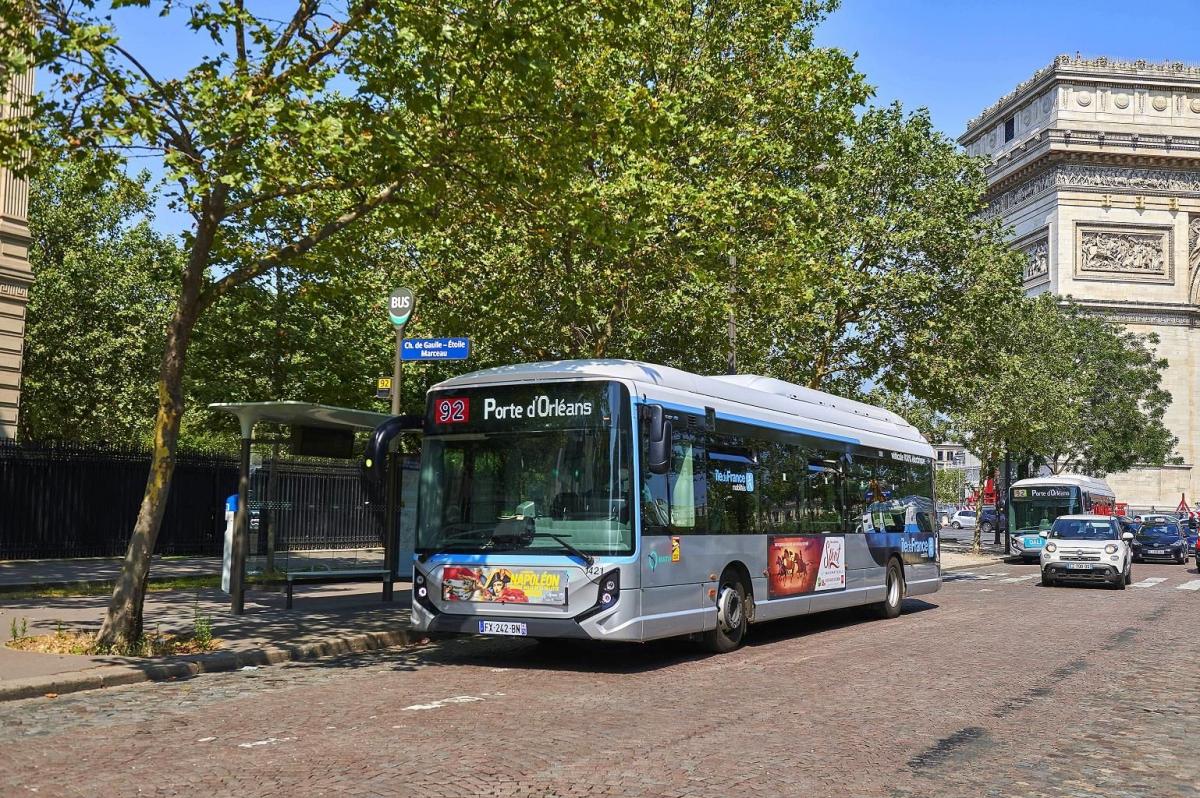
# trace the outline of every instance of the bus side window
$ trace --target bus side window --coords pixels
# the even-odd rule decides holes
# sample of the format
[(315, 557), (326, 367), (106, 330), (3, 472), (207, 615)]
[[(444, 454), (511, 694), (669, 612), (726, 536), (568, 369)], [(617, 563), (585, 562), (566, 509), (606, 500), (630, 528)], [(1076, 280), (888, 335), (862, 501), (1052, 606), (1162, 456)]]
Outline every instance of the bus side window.
[[(703, 533), (706, 529), (707, 489), (705, 470), (704, 448), (698, 444), (693, 433), (686, 430), (675, 430), (670, 469), (667, 474), (656, 475), (643, 468), (640, 501), (644, 534)], [(643, 457), (646, 450), (646, 444), (643, 440)]]

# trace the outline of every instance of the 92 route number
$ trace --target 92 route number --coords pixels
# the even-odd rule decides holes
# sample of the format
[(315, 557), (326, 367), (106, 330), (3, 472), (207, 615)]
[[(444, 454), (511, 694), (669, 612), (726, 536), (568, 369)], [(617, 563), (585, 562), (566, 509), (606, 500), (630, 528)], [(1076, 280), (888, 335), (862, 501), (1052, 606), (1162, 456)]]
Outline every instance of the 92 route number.
[(448, 397), (439, 399), (435, 402), (434, 423), (439, 424), (449, 424), (466, 423), (469, 418), (469, 398), (463, 397)]

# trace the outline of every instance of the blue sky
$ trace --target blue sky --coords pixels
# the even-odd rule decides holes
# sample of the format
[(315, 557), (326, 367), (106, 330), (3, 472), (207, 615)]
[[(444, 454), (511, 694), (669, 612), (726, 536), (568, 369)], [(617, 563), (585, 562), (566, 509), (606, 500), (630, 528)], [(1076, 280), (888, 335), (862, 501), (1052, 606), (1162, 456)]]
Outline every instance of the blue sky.
[[(876, 104), (900, 100), (906, 108), (928, 107), (937, 128), (956, 138), (969, 120), (1061, 53), (1156, 61), (1175, 60), (1200, 64), (1200, 4), (1195, 0), (1156, 0), (1152, 3), (1123, 0), (1009, 0), (1000, 3), (981, 0), (843, 0), (842, 6), (817, 29), (817, 43), (858, 54), (857, 65), (876, 89)], [(148, 9), (126, 9), (115, 16), (124, 44), (159, 76), (174, 76), (196, 63), (208, 41), (187, 31), (177, 13), (166, 24)], [(165, 231), (178, 231), (181, 220), (160, 205), (156, 226)]]
[(843, 0), (842, 5), (817, 31), (817, 43), (859, 53), (858, 66), (877, 90), (876, 103), (900, 100), (907, 108), (929, 107), (934, 123), (944, 132), (957, 138), (969, 120), (1061, 53), (1135, 60), (1200, 62), (1200, 4), (1195, 0), (1156, 0), (1152, 2), (1059, 0), (986, 2), (979, 0)]

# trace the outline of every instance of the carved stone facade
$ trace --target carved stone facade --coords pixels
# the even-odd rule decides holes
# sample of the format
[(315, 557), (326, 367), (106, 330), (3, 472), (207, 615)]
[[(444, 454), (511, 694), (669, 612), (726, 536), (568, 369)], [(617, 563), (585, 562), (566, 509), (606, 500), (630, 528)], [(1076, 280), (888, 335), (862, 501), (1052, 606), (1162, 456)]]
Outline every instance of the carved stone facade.
[[(0, 439), (15, 436), (19, 404), (26, 309), (32, 277), (28, 261), (30, 237), (27, 221), (28, 189), (26, 182), (6, 170), (0, 170)], [(0, 113), (8, 113), (12, 107), (11, 97), (28, 96), (33, 90), (33, 75), (29, 74), (12, 85), (9, 92), (0, 94)]]
[(1107, 477), (1121, 499), (1137, 508), (1174, 507), (1184, 493), (1193, 505), (1200, 500), (1200, 296), (1200, 68), (1175, 62), (1161, 64), (1061, 56), (969, 123), (959, 141), (968, 152), (991, 158), (987, 215), (1000, 218), (1012, 231), (1013, 246), (1026, 255), (1025, 286), (1028, 293), (1052, 292), (1070, 296), (1087, 309), (1127, 326), (1133, 332), (1158, 334), (1160, 355), (1170, 362), (1163, 382), (1174, 398), (1164, 420), (1179, 439), (1177, 453), (1183, 464), (1139, 469)]
[(1172, 227), (1149, 227), (1141, 228), (1076, 222), (1075, 279), (1092, 279), (1136, 282), (1141, 281), (1173, 283), (1172, 244)]
[(1023, 280), (1027, 286), (1038, 284), (1048, 281), (1049, 277), (1049, 244), (1046, 230), (1016, 244), (1017, 248), (1026, 256), (1026, 262), (1023, 272)]

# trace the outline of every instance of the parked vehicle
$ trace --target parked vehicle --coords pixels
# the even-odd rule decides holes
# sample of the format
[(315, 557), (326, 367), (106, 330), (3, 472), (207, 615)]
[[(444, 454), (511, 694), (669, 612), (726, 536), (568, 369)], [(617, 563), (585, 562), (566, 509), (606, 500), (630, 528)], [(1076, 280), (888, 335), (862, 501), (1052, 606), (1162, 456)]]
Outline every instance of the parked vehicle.
[(1132, 552), (1130, 545), (1135, 535), (1122, 531), (1118, 522), (1114, 517), (1103, 515), (1067, 515), (1057, 518), (1050, 530), (1040, 533), (1046, 539), (1041, 554), (1042, 583), (1047, 586), (1054, 586), (1064, 581), (1082, 581), (1103, 582), (1122, 590), (1132, 582)]
[(950, 517), (949, 525), (955, 529), (973, 529), (977, 524), (977, 518), (975, 510), (959, 510)]
[(986, 508), (979, 513), (978, 522), (981, 533), (986, 534), (990, 534), (996, 529), (997, 525), (1001, 525), (999, 516), (994, 508)]
[(1149, 559), (1166, 559), (1178, 564), (1187, 564), (1189, 551), (1187, 538), (1182, 529), (1176, 524), (1143, 524), (1136, 534), (1131, 544), (1133, 560), (1138, 563)]

